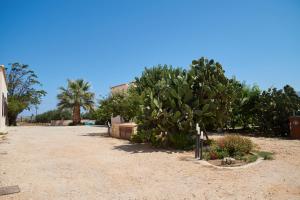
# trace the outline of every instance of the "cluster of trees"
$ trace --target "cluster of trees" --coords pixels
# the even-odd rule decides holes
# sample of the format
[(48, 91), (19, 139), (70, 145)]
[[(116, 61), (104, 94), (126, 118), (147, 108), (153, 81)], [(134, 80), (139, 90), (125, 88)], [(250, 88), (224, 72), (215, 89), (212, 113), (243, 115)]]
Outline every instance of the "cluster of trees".
[[(29, 110), (33, 108), (37, 109), (42, 99), (46, 94), (45, 90), (40, 89), (42, 85), (38, 80), (38, 77), (34, 71), (30, 69), (28, 65), (23, 64), (19, 63), (12, 63), (9, 68), (6, 68), (6, 72), (8, 92), (8, 121), (9, 125), (16, 125), (17, 118), (19, 114), (25, 110)], [(86, 110), (93, 110), (94, 104), (94, 93), (90, 92), (90, 84), (81, 79), (76, 80), (68, 80), (68, 84), (66, 88), (62, 87), (60, 88), (60, 92), (57, 97), (59, 101), (57, 109), (48, 111), (42, 114), (36, 115), (35, 122), (48, 123), (52, 120), (67, 119), (73, 119), (73, 124), (79, 124), (81, 119), (80, 108), (82, 107)]]
[(8, 90), (8, 121), (9, 125), (16, 125), (16, 121), (19, 114), (25, 110), (29, 110), (34, 107), (37, 109), (37, 106), (40, 104), (42, 97), (46, 95), (46, 92), (40, 88), (42, 84), (38, 81), (38, 77), (34, 71), (30, 70), (28, 65), (17, 63), (12, 63), (9, 68), (6, 69), (7, 84)]
[[(49, 123), (53, 120), (62, 120), (60, 119), (68, 120), (72, 119), (72, 125), (76, 125), (81, 124), (81, 119), (83, 118), (87, 119), (91, 119), (95, 118), (94, 109), (94, 93), (90, 92), (90, 84), (82, 79), (78, 79), (76, 80), (68, 80), (67, 87), (60, 87), (60, 92), (57, 96), (59, 101), (57, 107), (57, 109), (48, 111), (43, 113), (36, 116), (36, 122), (41, 123)], [(81, 114), (81, 108), (89, 112)]]
[(136, 92), (134, 88), (130, 88), (127, 92), (120, 92), (113, 95), (109, 95), (109, 96), (100, 100), (98, 109), (92, 112), (92, 117), (98, 121), (95, 121), (99, 124), (104, 124), (110, 121), (112, 116), (115, 116), (120, 115), (126, 121), (131, 121), (136, 119), (140, 113), (138, 113), (139, 109), (138, 108), (141, 104), (141, 98)]
[[(106, 123), (113, 116), (121, 115), (125, 121), (134, 121), (138, 123), (138, 134), (134, 136), (133, 140), (151, 143), (158, 146), (171, 146), (177, 148), (188, 148), (193, 144), (196, 123), (199, 123), (202, 130), (228, 130), (245, 129), (269, 135), (284, 136), (289, 135), (288, 117), (300, 111), (300, 98), (292, 87), (287, 85), (282, 89), (270, 88), (262, 92), (258, 86), (250, 87), (234, 78), (226, 77), (221, 64), (212, 60), (202, 58), (193, 61), (188, 70), (165, 65), (145, 69), (141, 76), (136, 78), (128, 91), (111, 95), (100, 100), (98, 108), (94, 110), (94, 95), (90, 90), (90, 84), (82, 80), (68, 80), (67, 88), (61, 87), (58, 96), (58, 109), (35, 116), (38, 122), (48, 122), (52, 120), (73, 118), (73, 124), (80, 124), (81, 117), (81, 108), (88, 111), (84, 117), (95, 119), (100, 123)], [(46, 92), (37, 88), (41, 85), (36, 74), (26, 66), (15, 62), (7, 72), (8, 82), (8, 117), (10, 125), (15, 125), (18, 114), (25, 110), (38, 105)]]
[(195, 134), (195, 127), (196, 123), (200, 124), (202, 130), (215, 130), (244, 128), (270, 135), (286, 135), (289, 133), (288, 124), (288, 117), (292, 115), (296, 111), (300, 109), (300, 99), (292, 87), (287, 85), (282, 89), (271, 88), (265, 91), (261, 91), (257, 86), (250, 87), (234, 78), (229, 78), (225, 76), (224, 71), (221, 64), (212, 60), (201, 58), (198, 60), (194, 60), (188, 70), (159, 65), (145, 70), (140, 77), (136, 78), (135, 82), (127, 92), (111, 95), (101, 100), (95, 115), (99, 121), (104, 121), (109, 120), (110, 116), (122, 115), (125, 120), (131, 120), (137, 122), (139, 126), (138, 134), (134, 139), (142, 141), (150, 142), (155, 145), (166, 146), (170, 146), (178, 148), (185, 148), (193, 144), (193, 138)]

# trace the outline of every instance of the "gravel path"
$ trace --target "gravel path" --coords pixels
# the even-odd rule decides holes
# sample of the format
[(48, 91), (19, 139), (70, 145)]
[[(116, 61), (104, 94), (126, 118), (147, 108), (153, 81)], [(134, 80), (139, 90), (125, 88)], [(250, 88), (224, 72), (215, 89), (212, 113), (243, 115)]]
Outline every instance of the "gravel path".
[(275, 161), (265, 161), (245, 169), (227, 170), (204, 166), (191, 160), (194, 152), (175, 152), (153, 149), (146, 145), (129, 144), (127, 141), (110, 138), (105, 136), (106, 128), (96, 127), (14, 127), (9, 129), (9, 133), (4, 141), (0, 142), (0, 186), (19, 185), (21, 192), (14, 195), (0, 196), (0, 199), (32, 200), (55, 200), (70, 199), (74, 200), (113, 199), (240, 199), (300, 199), (300, 141), (259, 138), (252, 138), (262, 149), (275, 152)]

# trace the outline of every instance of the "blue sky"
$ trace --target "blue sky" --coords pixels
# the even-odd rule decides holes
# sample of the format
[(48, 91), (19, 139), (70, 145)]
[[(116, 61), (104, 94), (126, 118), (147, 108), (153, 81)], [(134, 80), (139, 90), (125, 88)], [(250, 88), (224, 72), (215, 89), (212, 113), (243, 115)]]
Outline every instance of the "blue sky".
[(33, 70), (37, 73), (44, 88), (48, 93), (40, 107), (39, 112), (55, 108), (57, 101), (56, 96), (58, 91), (58, 87), (66, 85), (66, 79), (84, 78), (92, 84), (92, 89), (98, 98), (108, 94), (110, 86), (130, 81), (139, 76), (145, 67), (160, 64), (166, 64), (188, 68), (192, 60), (203, 56), (217, 60), (222, 64), (228, 76), (235, 76), (240, 80), (250, 84), (256, 83), (263, 89), (272, 86), (281, 88), (286, 84), (292, 85), (296, 90), (300, 90), (300, 1), (296, 0), (233, 1), (167, 0), (110, 0), (104, 1), (94, 0), (26, 0), (0, 0), (0, 63), (6, 65), (13, 62), (19, 62), (30, 65)]

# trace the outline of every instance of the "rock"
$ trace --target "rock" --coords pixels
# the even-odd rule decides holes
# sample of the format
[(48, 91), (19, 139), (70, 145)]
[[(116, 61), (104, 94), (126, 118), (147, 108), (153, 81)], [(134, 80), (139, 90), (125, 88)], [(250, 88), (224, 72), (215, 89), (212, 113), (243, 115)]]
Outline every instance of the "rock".
[(228, 165), (235, 164), (235, 159), (230, 157), (227, 157), (223, 158), (223, 159), (221, 163), (223, 165)]

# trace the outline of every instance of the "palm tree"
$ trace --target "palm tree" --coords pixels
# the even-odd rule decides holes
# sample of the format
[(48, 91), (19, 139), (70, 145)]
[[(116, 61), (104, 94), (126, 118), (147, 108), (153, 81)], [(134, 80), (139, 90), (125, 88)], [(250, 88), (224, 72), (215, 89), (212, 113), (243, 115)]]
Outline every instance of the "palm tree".
[(59, 101), (58, 106), (59, 109), (72, 109), (73, 111), (73, 124), (75, 125), (80, 123), (81, 121), (80, 112), (80, 108), (83, 107), (83, 109), (87, 110), (91, 110), (93, 109), (94, 101), (94, 93), (90, 92), (90, 84), (81, 79), (77, 79), (79, 80), (68, 80), (68, 84), (67, 88), (61, 87), (60, 88), (60, 94), (56, 95)]

